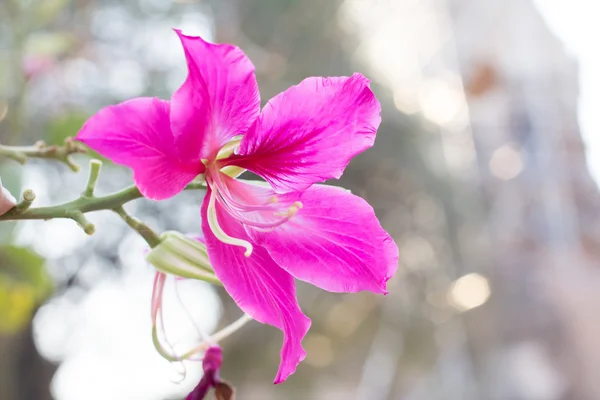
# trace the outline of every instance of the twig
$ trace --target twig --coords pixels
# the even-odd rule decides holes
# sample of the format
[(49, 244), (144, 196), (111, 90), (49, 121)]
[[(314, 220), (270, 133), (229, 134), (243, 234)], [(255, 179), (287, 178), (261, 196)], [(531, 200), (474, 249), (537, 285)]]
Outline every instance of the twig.
[[(79, 198), (66, 203), (53, 206), (29, 208), (35, 197), (34, 191), (28, 190), (23, 193), (23, 200), (9, 211), (0, 216), (0, 221), (25, 220), (47, 220), (57, 218), (65, 218), (74, 220), (89, 235), (94, 234), (95, 228), (86, 218), (84, 214), (95, 211), (104, 210), (111, 210), (115, 212), (130, 226), (134, 229), (153, 247), (160, 242), (160, 237), (144, 224), (125, 212), (123, 205), (133, 200), (143, 197), (138, 188), (133, 185), (110, 195), (98, 197), (94, 196), (95, 187), (102, 163), (97, 160), (90, 160), (90, 173), (86, 187)], [(204, 189), (206, 187), (204, 182), (191, 182), (184, 190)]]
[(75, 221), (83, 230), (86, 234), (91, 235), (95, 233), (95, 226), (87, 220), (85, 214), (80, 211), (74, 211), (69, 213), (68, 214), (68, 218), (69, 218)]
[[(71, 218), (68, 211), (78, 211), (85, 213), (102, 210), (111, 210), (129, 202), (143, 197), (136, 186), (133, 185), (118, 192), (106, 196), (87, 198), (81, 197), (77, 199), (63, 204), (52, 206), (31, 208), (22, 213), (16, 212), (15, 207), (0, 217), (0, 221), (21, 220), (47, 220), (55, 218)], [(192, 190), (203, 189), (206, 187), (204, 183), (196, 182), (192, 182), (183, 190)]]
[(82, 197), (91, 198), (94, 196), (94, 193), (97, 182), (102, 164), (101, 160), (93, 159), (90, 162), (90, 170), (88, 180), (86, 186), (83, 193), (82, 192)]
[(35, 193), (30, 189), (28, 189), (23, 192), (22, 196), (22, 200), (17, 204), (14, 207), (11, 211), (18, 215), (19, 214), (21, 214), (29, 209), (36, 197)]
[(144, 223), (128, 214), (124, 209), (123, 206), (119, 206), (112, 209), (117, 214), (134, 230), (140, 234), (148, 244), (152, 248), (156, 247), (161, 241), (160, 236), (156, 233)]
[(62, 162), (75, 172), (79, 171), (79, 166), (71, 159), (70, 155), (77, 153), (87, 153), (86, 147), (82, 144), (70, 138), (66, 138), (63, 145), (48, 145), (42, 141), (38, 141), (34, 146), (14, 146), (0, 145), (0, 156), (11, 158), (22, 164), (26, 163), (29, 157), (52, 159)]

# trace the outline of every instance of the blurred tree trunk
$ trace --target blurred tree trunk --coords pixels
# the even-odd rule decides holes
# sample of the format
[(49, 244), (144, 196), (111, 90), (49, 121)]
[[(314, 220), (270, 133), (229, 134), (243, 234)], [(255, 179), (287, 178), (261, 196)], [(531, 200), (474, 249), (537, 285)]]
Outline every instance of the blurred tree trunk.
[[(499, 3), (492, 0), (448, 0), (457, 51), (466, 88), (472, 130), (479, 163), (479, 179), (486, 209), (485, 229), (489, 235), (491, 246), (487, 260), (482, 263), (493, 281), (494, 295), (486, 313), (472, 313), (470, 328), (479, 350), (478, 354), (495, 382), (487, 382), (488, 390), (498, 398), (498, 389), (508, 398), (568, 400), (598, 398), (598, 379), (581, 373), (590, 370), (595, 376), (599, 356), (586, 331), (598, 332), (598, 324), (584, 322), (597, 308), (598, 301), (586, 301), (591, 291), (585, 280), (592, 279), (590, 259), (586, 259), (581, 240), (587, 220), (595, 224), (599, 203), (594, 204), (592, 213), (585, 214), (577, 195), (583, 192), (586, 199), (598, 198), (597, 190), (585, 163), (584, 149), (577, 121), (578, 67), (557, 37), (549, 29), (532, 0), (510, 0)], [(540, 381), (537, 385), (527, 378), (530, 373), (538, 373)], [(516, 173), (505, 175), (513, 166)], [(571, 327), (587, 326), (586, 330)], [(535, 396), (536, 389), (544, 392)]]
[(49, 390), (49, 384), (57, 367), (42, 359), (38, 353), (32, 338), (32, 324), (30, 323), (24, 330), (10, 335), (0, 335), (0, 400), (52, 400)]

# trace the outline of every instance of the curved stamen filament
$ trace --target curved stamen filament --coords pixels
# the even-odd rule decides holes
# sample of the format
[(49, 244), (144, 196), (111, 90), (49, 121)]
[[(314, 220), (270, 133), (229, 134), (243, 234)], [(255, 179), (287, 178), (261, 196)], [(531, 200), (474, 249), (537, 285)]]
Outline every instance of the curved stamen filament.
[[(156, 272), (154, 281), (151, 304), (152, 332), (152, 337), (154, 345), (159, 354), (165, 358), (169, 359), (174, 351), (173, 347), (166, 338), (167, 337), (162, 313), (163, 293), (167, 275), (161, 272)], [(163, 337), (164, 337), (168, 348), (164, 347), (159, 337), (161, 332)]]
[(244, 254), (247, 258), (252, 254), (253, 248), (252, 244), (245, 240), (237, 238), (233, 238), (225, 233), (219, 224), (216, 209), (215, 204), (217, 193), (216, 187), (212, 189), (210, 195), (207, 213), (208, 224), (212, 231), (218, 239), (224, 243), (242, 247), (246, 249)]
[[(199, 353), (203, 352), (220, 341), (226, 338), (238, 330), (253, 318), (246, 314), (221, 330), (211, 335), (207, 335), (200, 331), (202, 338), (201, 342), (191, 349), (180, 355), (178, 355), (172, 345), (166, 339), (166, 331), (164, 325), (163, 314), (162, 309), (164, 293), (164, 289), (167, 277), (164, 273), (156, 272), (153, 286), (151, 312), (152, 322), (152, 337), (153, 343), (157, 351), (162, 357), (171, 362), (181, 362), (185, 360), (193, 360), (193, 357)], [(166, 340), (166, 348), (162, 342)], [(162, 341), (160, 336), (163, 336)]]
[(163, 293), (166, 277), (165, 273), (157, 272), (154, 279), (152, 295), (151, 302), (151, 317), (154, 324), (160, 311), (161, 310)]
[[(302, 203), (298, 201), (287, 207), (279, 203), (277, 196), (273, 195), (266, 200), (266, 203), (260, 204), (246, 204), (241, 202), (231, 193), (227, 184), (223, 180), (221, 175), (217, 173), (213, 176), (211, 188), (217, 193), (217, 200), (219, 204), (226, 208), (229, 214), (241, 223), (251, 227), (266, 230), (270, 230), (280, 226), (291, 219), (298, 211), (302, 207)], [(250, 218), (253, 214), (258, 218)]]
[(272, 196), (269, 200), (269, 204), (261, 205), (245, 204), (240, 202), (236, 199), (234, 197), (229, 190), (228, 186), (224, 183), (220, 174), (215, 174), (213, 182), (214, 186), (227, 204), (234, 207), (240, 211), (244, 212), (255, 211), (267, 211), (273, 209), (273, 203), (277, 203), (278, 200), (276, 196)]
[(297, 210), (293, 205), (288, 211), (284, 212), (279, 211), (277, 212), (267, 209), (260, 211), (272, 211), (272, 216), (281, 217), (271, 222), (262, 222), (250, 219), (244, 215), (244, 211), (241, 211), (234, 208), (221, 196), (216, 200), (226, 208), (230, 215), (232, 216), (241, 223), (255, 228), (267, 230), (275, 228), (290, 220), (295, 214)]

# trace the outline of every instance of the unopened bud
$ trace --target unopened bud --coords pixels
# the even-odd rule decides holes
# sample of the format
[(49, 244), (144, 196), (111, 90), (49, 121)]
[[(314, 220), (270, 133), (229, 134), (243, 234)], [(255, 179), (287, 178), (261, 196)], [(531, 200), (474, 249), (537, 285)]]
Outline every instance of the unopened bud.
[(161, 235), (161, 243), (155, 247), (146, 255), (146, 259), (158, 270), (165, 273), (185, 278), (202, 280), (212, 283), (220, 283), (214, 273), (208, 257), (206, 246), (199, 241), (186, 236), (181, 233), (173, 231), (169, 231)]

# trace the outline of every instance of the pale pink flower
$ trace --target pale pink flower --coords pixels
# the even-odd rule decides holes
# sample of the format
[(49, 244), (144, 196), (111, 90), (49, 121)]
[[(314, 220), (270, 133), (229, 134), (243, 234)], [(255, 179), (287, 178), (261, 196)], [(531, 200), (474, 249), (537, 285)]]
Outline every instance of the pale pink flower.
[(2, 186), (2, 183), (0, 179), (0, 215), (4, 214), (16, 205), (16, 199), (12, 195), (6, 188)]
[[(158, 200), (166, 199), (178, 193), (199, 174), (204, 174), (208, 188), (201, 210), (203, 231), (210, 261), (217, 276), (241, 309), (258, 321), (278, 327), (284, 333), (281, 363), (274, 383), (284, 381), (306, 355), (301, 343), (311, 322), (302, 312), (297, 302), (294, 277), (333, 292), (357, 292), (363, 290), (386, 294), (386, 283), (396, 270), (398, 254), (396, 244), (380, 225), (371, 206), (364, 200), (342, 189), (318, 184), (328, 179), (339, 178), (352, 157), (372, 146), (380, 120), (380, 105), (370, 89), (368, 80), (359, 73), (350, 77), (308, 78), (271, 99), (261, 111), (259, 93), (252, 63), (239, 48), (229, 45), (214, 45), (176, 31), (182, 42), (189, 70), (187, 79), (168, 101), (151, 98), (137, 98), (101, 110), (84, 125), (77, 138), (108, 158), (133, 169), (135, 182), (145, 197)], [(252, 184), (234, 179), (235, 170), (251, 170), (266, 180), (266, 184)]]
[(32, 54), (34, 55), (28, 55), (24, 57), (22, 65), (23, 74), (27, 80), (34, 78), (40, 74), (50, 70), (54, 67), (56, 62), (53, 57), (42, 55)]

